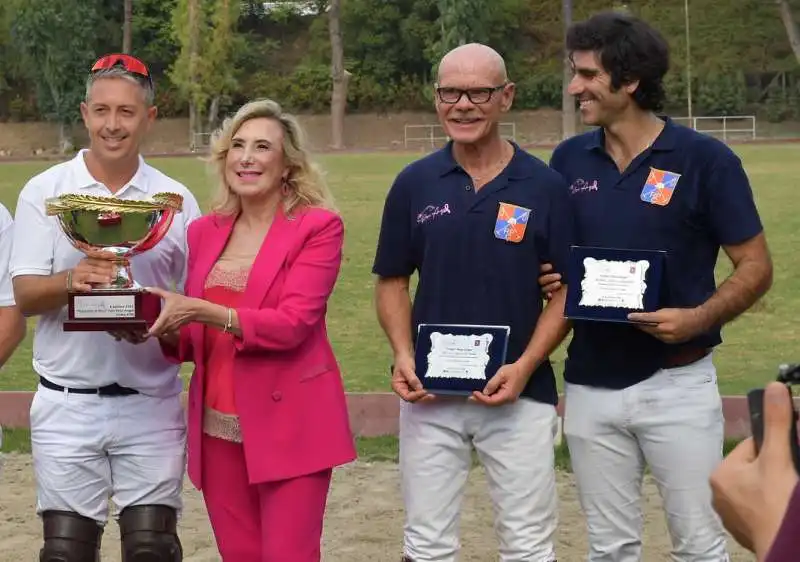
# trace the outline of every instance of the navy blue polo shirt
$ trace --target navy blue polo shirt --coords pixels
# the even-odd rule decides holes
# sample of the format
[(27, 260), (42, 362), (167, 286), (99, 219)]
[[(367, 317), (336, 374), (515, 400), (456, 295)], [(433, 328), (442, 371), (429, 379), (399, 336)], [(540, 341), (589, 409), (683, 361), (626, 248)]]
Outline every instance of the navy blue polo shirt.
[[(640, 154), (622, 174), (604, 148), (604, 132), (600, 129), (565, 140), (552, 154), (550, 165), (567, 179), (576, 225), (577, 244), (582, 245), (667, 251), (662, 307), (695, 307), (706, 301), (716, 290), (714, 272), (721, 245), (737, 245), (759, 234), (762, 228), (749, 181), (740, 160), (728, 146), (718, 140), (666, 119), (665, 127), (651, 148)], [(721, 343), (721, 331), (714, 329), (682, 344), (666, 344), (631, 325), (583, 321), (575, 321), (565, 369), (565, 380), (572, 383), (619, 389), (638, 383), (668, 364), (668, 357), (687, 346), (709, 348)]]
[[(412, 329), (416, 335), (419, 323), (493, 324), (510, 326), (507, 363), (515, 362), (527, 347), (543, 307), (538, 279), (540, 263), (551, 262), (558, 271), (565, 274), (569, 248), (573, 240), (573, 225), (567, 188), (562, 177), (543, 162), (514, 145), (514, 155), (504, 171), (476, 192), (471, 179), (452, 157), (452, 143), (409, 165), (399, 173), (387, 195), (373, 269), (373, 273), (383, 277), (409, 276), (418, 271), (419, 279), (413, 304)], [(552, 404), (558, 403), (552, 365), (547, 360), (532, 375), (521, 396)], [(498, 215), (507, 212), (511, 205), (518, 207), (517, 214), (528, 210), (527, 225), (514, 231), (495, 232)]]

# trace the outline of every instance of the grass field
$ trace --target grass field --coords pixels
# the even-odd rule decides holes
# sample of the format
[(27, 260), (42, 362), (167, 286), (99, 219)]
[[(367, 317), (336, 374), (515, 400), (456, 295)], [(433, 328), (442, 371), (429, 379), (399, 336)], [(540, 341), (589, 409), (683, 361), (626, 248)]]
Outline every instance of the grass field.
[[(716, 354), (722, 392), (726, 394), (742, 394), (754, 386), (760, 386), (775, 376), (777, 364), (800, 360), (794, 316), (800, 308), (800, 281), (794, 252), (800, 242), (800, 214), (792, 202), (800, 173), (800, 147), (788, 145), (759, 145), (736, 147), (748, 171), (765, 224), (775, 263), (775, 284), (769, 295), (751, 311), (724, 329), (724, 343)], [(347, 389), (355, 392), (388, 390), (386, 372), (391, 359), (388, 346), (375, 318), (372, 289), (373, 281), (370, 271), (385, 193), (396, 173), (416, 156), (407, 154), (346, 154), (321, 157), (346, 224), (345, 259), (341, 275), (330, 305), (329, 332), (342, 368)], [(211, 182), (201, 161), (190, 158), (160, 158), (150, 160), (151, 164), (183, 182), (193, 190), (204, 208), (210, 197)], [(34, 390), (36, 381), (31, 366), (32, 319), (28, 336), (0, 375), (0, 390)], [(13, 212), (19, 190), (28, 178), (52, 164), (37, 162), (0, 164), (0, 201)], [(718, 269), (718, 277), (723, 279), (730, 269), (723, 254)], [(564, 346), (553, 357), (558, 374), (563, 366)], [(536, 155), (546, 159), (549, 153), (536, 150)]]

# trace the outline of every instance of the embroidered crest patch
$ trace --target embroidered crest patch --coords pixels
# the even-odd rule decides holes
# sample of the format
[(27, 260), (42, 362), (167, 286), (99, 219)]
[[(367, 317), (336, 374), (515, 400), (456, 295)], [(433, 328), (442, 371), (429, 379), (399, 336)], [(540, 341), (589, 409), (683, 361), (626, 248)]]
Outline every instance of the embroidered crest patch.
[(515, 243), (522, 241), (525, 233), (530, 216), (532, 210), (512, 204), (500, 202), (494, 232), (495, 237), (502, 240)]
[(670, 202), (679, 179), (682, 175), (672, 172), (651, 168), (650, 172), (641, 192), (640, 196), (641, 200), (655, 205), (666, 206)]

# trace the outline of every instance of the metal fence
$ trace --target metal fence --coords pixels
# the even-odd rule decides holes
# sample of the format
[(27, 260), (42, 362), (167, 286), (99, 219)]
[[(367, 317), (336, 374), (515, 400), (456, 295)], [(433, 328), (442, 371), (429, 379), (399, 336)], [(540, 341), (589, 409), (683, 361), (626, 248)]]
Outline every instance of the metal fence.
[(752, 140), (756, 139), (756, 117), (751, 115), (744, 116), (701, 116), (689, 118), (690, 117), (673, 117), (673, 120), (695, 129), (699, 132), (718, 137), (725, 142), (729, 140), (736, 140), (744, 138)]
[[(404, 128), (404, 147), (407, 148), (415, 143), (424, 147), (435, 148), (447, 142), (449, 138), (445, 133), (443, 127), (439, 124), (406, 124)], [(502, 136), (510, 140), (516, 140), (516, 124), (512, 122), (499, 123), (499, 129)]]

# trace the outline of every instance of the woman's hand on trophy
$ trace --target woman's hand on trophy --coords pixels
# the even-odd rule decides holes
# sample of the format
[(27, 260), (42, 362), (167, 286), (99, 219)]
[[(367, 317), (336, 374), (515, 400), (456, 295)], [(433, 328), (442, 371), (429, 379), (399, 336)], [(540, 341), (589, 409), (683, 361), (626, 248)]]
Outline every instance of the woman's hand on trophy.
[(145, 290), (152, 294), (159, 296), (162, 300), (162, 306), (160, 314), (147, 333), (147, 337), (155, 337), (162, 338), (174, 332), (178, 332), (182, 326), (193, 321), (197, 311), (197, 299), (175, 293), (156, 287), (148, 287)]
[(104, 259), (87, 257), (81, 260), (68, 274), (67, 290), (72, 291), (88, 291), (92, 290), (94, 285), (103, 285), (111, 282), (114, 271), (113, 261)]

